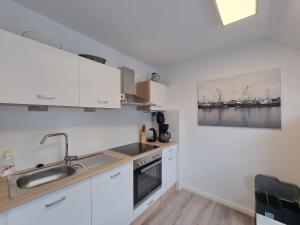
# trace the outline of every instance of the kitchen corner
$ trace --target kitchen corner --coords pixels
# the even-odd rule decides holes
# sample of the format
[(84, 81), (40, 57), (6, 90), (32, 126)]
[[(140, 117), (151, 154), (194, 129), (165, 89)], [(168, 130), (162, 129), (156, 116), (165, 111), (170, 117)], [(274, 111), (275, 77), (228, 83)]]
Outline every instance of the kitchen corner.
[[(7, 177), (0, 178), (0, 212), (10, 209), (22, 204), (30, 201), (44, 195), (58, 190), (72, 184), (76, 183), (80, 181), (91, 177), (127, 163), (132, 160), (130, 157), (116, 153), (110, 150), (105, 150), (107, 151), (103, 151), (103, 154), (114, 157), (118, 159), (116, 162), (111, 163), (104, 166), (95, 167), (84, 170), (77, 174), (73, 176), (67, 177), (63, 179), (51, 182), (41, 186), (36, 187), (32, 189), (28, 190), (23, 194), (16, 196), (12, 198), (10, 196), (8, 181)], [(15, 174), (21, 174), (32, 171), (37, 170), (36, 168), (26, 169), (26, 170), (19, 171)], [(64, 162), (62, 161), (56, 162), (45, 166), (46, 167), (50, 167), (56, 165), (62, 164)], [(87, 157), (94, 155), (95, 154), (91, 154), (84, 156), (79, 158), (79, 159)]]
[[(109, 189), (118, 189), (128, 187), (129, 193), (135, 193), (134, 196), (130, 194), (127, 203), (124, 207), (128, 212), (132, 211), (132, 217), (127, 215), (127, 220), (131, 222), (138, 218), (140, 219), (144, 214), (148, 207), (152, 206), (153, 203), (158, 204), (157, 200), (172, 186), (176, 183), (177, 178), (176, 169), (176, 164), (174, 164), (175, 168), (171, 169), (175, 171), (168, 171), (163, 167), (167, 167), (164, 162), (165, 160), (167, 165), (169, 159), (171, 158), (165, 154), (170, 154), (171, 150), (170, 149), (176, 150), (176, 143), (174, 142), (165, 143), (155, 142), (147, 142), (143, 143), (135, 143), (119, 147), (127, 150), (129, 145), (140, 149), (141, 153), (134, 155), (129, 155), (125, 153), (119, 153), (117, 150), (118, 148), (106, 150), (100, 152), (79, 157), (74, 163), (74, 165), (78, 164), (82, 165), (86, 168), (71, 176), (44, 184), (27, 190), (14, 197), (10, 197), (9, 182), (10, 176), (8, 178), (0, 178), (0, 188), (1, 192), (0, 199), (0, 212), (5, 212), (6, 210), (8, 214), (20, 211), (19, 206), (24, 204), (30, 208), (31, 202), (39, 201), (39, 199), (47, 198), (52, 193), (57, 193), (80, 185), (90, 179), (92, 187), (96, 185), (100, 177), (110, 172), (110, 179), (116, 179), (116, 177), (127, 174), (129, 177), (125, 179), (132, 180), (132, 183), (127, 181), (121, 187), (113, 186)], [(157, 170), (160, 182), (153, 193), (145, 195), (136, 192), (136, 185), (139, 179), (135, 174), (132, 165), (136, 165), (140, 159), (150, 158), (152, 159), (160, 153), (160, 167), (154, 170)], [(88, 160), (100, 154), (112, 158), (116, 160), (103, 166), (95, 164), (94, 166), (87, 167), (84, 160)], [(143, 195), (137, 207), (133, 205), (133, 200), (136, 194)], [(15, 175), (11, 176), (18, 176), (18, 174), (25, 174), (29, 172), (38, 170), (37, 168), (20, 171)], [(57, 165), (63, 164), (63, 161), (43, 166), (46, 168)], [(65, 195), (52, 203), (58, 205), (57, 201), (65, 201), (66, 199)], [(142, 165), (142, 169), (146, 171), (149, 166), (145, 165)], [(146, 188), (145, 183), (140, 183), (143, 189)], [(103, 184), (101, 188), (105, 188), (105, 184)], [(115, 191), (112, 195), (118, 195)], [(148, 172), (144, 173), (146, 177)], [(149, 172), (153, 173), (153, 169)], [(123, 204), (121, 200), (119, 204)], [(169, 181), (170, 178), (174, 180)], [(49, 203), (45, 205), (48, 207)]]

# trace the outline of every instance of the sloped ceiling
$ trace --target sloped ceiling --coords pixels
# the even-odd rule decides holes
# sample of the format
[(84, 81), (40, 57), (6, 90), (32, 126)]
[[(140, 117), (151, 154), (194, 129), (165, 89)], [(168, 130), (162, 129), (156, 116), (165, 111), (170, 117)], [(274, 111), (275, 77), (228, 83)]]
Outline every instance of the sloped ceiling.
[(300, 32), (299, 19), (299, 0), (258, 0), (258, 15), (253, 16), (225, 27), (221, 26), (218, 14), (213, 0), (120, 0), (14, 0), (27, 7), (91, 38), (101, 42), (117, 50), (152, 66), (158, 68), (173, 64), (241, 43), (255, 39), (269, 37), (292, 46), (300, 47), (299, 36)]
[(300, 50), (300, 0), (275, 0), (276, 4), (272, 4), (270, 19), (270, 25), (268, 28), (268, 36), (272, 39), (282, 43), (298, 50)]

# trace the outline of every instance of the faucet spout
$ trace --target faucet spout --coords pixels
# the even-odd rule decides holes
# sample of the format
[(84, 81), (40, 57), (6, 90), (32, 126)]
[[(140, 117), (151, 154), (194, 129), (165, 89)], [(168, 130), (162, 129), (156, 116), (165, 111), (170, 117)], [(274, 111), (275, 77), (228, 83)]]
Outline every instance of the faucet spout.
[(69, 165), (71, 164), (71, 161), (76, 160), (77, 160), (77, 156), (69, 156), (68, 145), (68, 135), (65, 133), (55, 133), (53, 134), (48, 134), (43, 137), (40, 143), (42, 146), (45, 143), (48, 138), (58, 136), (64, 136), (65, 138), (65, 155), (64, 159), (66, 164)]

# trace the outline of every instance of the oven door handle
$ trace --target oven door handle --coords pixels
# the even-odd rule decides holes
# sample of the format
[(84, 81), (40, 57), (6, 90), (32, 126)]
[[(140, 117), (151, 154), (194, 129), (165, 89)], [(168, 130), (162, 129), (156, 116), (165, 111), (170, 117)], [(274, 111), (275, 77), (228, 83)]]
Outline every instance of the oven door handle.
[(163, 161), (159, 160), (161, 161), (158, 161), (142, 169), (141, 170), (142, 174), (143, 173), (149, 169), (161, 163)]

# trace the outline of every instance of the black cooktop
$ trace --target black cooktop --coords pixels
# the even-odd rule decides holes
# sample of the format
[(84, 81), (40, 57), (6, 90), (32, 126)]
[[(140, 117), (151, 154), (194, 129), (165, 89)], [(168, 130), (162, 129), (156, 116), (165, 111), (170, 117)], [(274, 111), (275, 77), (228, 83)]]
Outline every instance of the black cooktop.
[(135, 156), (145, 152), (150, 151), (159, 147), (157, 146), (152, 145), (144, 144), (137, 142), (138, 143), (134, 143), (126, 145), (111, 149), (113, 151), (121, 153), (132, 156)]

